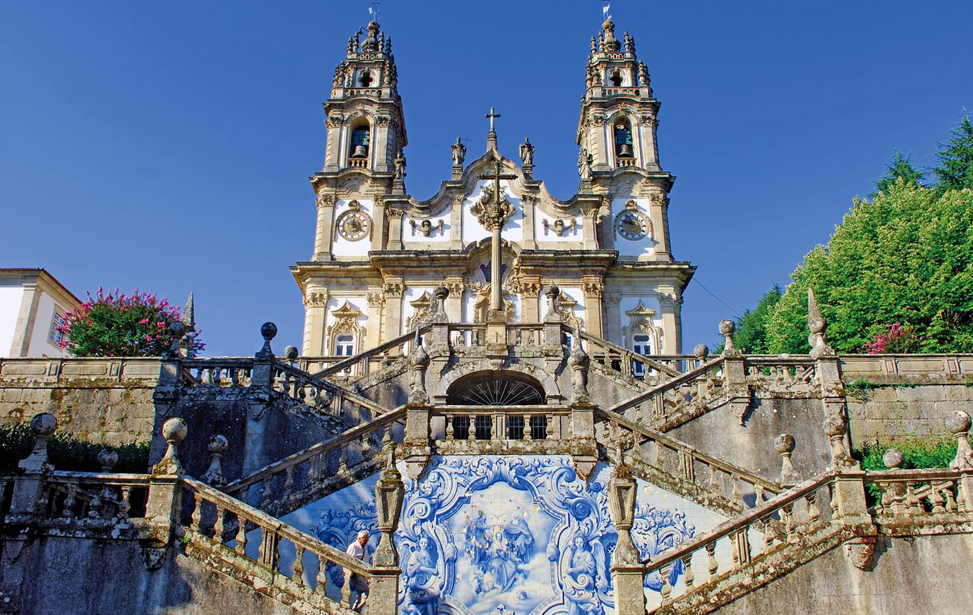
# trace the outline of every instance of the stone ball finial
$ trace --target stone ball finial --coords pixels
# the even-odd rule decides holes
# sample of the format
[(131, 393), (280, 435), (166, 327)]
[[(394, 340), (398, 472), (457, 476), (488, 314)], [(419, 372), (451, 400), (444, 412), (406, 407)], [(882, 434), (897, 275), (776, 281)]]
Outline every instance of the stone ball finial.
[(883, 456), (883, 462), (888, 469), (900, 469), (904, 461), (904, 456), (902, 452), (895, 448), (891, 448), (885, 452)]
[(971, 416), (966, 412), (961, 410), (957, 410), (948, 415), (944, 421), (946, 429), (954, 436), (959, 436), (969, 431), (971, 427)]
[(299, 352), (296, 346), (288, 345), (285, 349), (284, 354), (285, 358), (289, 361), (293, 361), (297, 359), (299, 355)]
[(40, 413), (31, 418), (30, 426), (35, 435), (46, 437), (54, 433), (58, 424), (56, 417), (52, 414), (48, 413)]
[(433, 294), (434, 298), (441, 300), (445, 300), (449, 295), (449, 289), (444, 285), (439, 285), (434, 289)]
[(176, 320), (169, 325), (169, 330), (175, 337), (180, 339), (186, 335), (188, 329), (186, 325), (181, 321)]
[(844, 417), (837, 414), (829, 414), (824, 421), (824, 427), (826, 434), (830, 437), (844, 436), (847, 431), (847, 425)]
[(552, 283), (545, 292), (545, 294), (548, 298), (552, 300), (560, 295), (560, 290), (557, 285)]
[(733, 320), (729, 319), (723, 319), (719, 324), (719, 331), (721, 335), (726, 336), (730, 336), (734, 334), (735, 330), (735, 324)]
[(104, 448), (100, 450), (97, 456), (97, 461), (101, 467), (102, 472), (110, 473), (117, 464), (119, 459), (118, 453), (114, 449)]
[(822, 317), (817, 317), (809, 320), (808, 324), (810, 333), (813, 335), (819, 335), (824, 333), (827, 327), (826, 321)]
[(186, 422), (181, 418), (175, 417), (168, 419), (163, 425), (162, 430), (162, 434), (168, 444), (178, 444), (184, 440), (188, 433), (188, 428)]
[(780, 454), (791, 454), (795, 449), (796, 442), (794, 436), (790, 434), (782, 433), (774, 441), (775, 450)]
[(268, 342), (276, 337), (278, 330), (276, 325), (272, 322), (265, 322), (260, 328), (260, 333), (264, 340)]
[(707, 345), (703, 344), (697, 344), (694, 348), (693, 353), (696, 358), (701, 360), (706, 358), (709, 353), (709, 349)]
[(227, 438), (219, 434), (214, 434), (210, 439), (207, 448), (210, 454), (223, 455), (228, 448), (228, 442)]

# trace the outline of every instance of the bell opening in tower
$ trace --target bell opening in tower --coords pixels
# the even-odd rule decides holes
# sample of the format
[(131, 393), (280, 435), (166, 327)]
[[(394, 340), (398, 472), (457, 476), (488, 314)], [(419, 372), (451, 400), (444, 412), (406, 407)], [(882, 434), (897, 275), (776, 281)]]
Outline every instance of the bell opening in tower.
[(366, 168), (369, 154), (370, 134), (370, 127), (366, 124), (357, 127), (352, 131), (350, 147), (350, 166)]
[(634, 158), (633, 143), (631, 125), (627, 118), (620, 118), (614, 122), (614, 129), (615, 151), (617, 162), (619, 167), (626, 166), (631, 166), (634, 162)]

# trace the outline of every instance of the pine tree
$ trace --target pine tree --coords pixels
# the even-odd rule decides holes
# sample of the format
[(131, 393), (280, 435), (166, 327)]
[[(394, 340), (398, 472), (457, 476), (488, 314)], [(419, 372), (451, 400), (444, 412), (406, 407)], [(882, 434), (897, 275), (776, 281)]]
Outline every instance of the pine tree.
[(953, 190), (968, 188), (973, 189), (973, 122), (971, 122), (969, 114), (964, 114), (963, 120), (953, 131), (951, 137), (947, 143), (941, 145), (941, 150), (936, 154), (940, 165), (932, 170), (938, 179), (938, 187), (940, 191)]
[(905, 156), (898, 150), (896, 150), (894, 156), (886, 166), (886, 171), (884, 175), (874, 183), (877, 192), (870, 195), (873, 199), (877, 193), (885, 193), (901, 178), (908, 184), (921, 185), (922, 180), (924, 179), (925, 173), (916, 168), (910, 156)]

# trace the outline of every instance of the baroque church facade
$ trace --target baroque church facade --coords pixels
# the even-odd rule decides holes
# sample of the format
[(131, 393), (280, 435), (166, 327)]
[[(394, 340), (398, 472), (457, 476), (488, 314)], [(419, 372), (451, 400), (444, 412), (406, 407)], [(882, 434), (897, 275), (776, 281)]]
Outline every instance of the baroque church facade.
[[(533, 174), (533, 146), (527, 141), (519, 146), (519, 162), (501, 156), (492, 108), (485, 152), (476, 158), (459, 139), (452, 146), (452, 173), (435, 194), (423, 201), (409, 193), (406, 186), (406, 124), (391, 41), (373, 21), (364, 40), (356, 35), (349, 40), (345, 57), (336, 67), (330, 96), (326, 103), (327, 148), (323, 169), (309, 178), (316, 197), (317, 216), (313, 256), (291, 268), (304, 297), (305, 319), (302, 355), (311, 357), (348, 356), (390, 341), (429, 321), (437, 287), (446, 288), (444, 310), (451, 323), (484, 323), (492, 316), (507, 323), (540, 323), (550, 308), (549, 289), (557, 287), (557, 308), (578, 328), (640, 354), (678, 354), (682, 351), (680, 314), (683, 291), (695, 268), (673, 258), (668, 227), (668, 194), (675, 178), (660, 166), (656, 135), (659, 101), (654, 98), (646, 66), (636, 58), (634, 39), (626, 33), (619, 41), (609, 20), (592, 40), (577, 131), (579, 191), (569, 200), (557, 200)], [(496, 309), (491, 305), (494, 285), (501, 287)], [(499, 281), (494, 281), (494, 261), (499, 262)], [(493, 226), (499, 227), (499, 242), (493, 242)]]

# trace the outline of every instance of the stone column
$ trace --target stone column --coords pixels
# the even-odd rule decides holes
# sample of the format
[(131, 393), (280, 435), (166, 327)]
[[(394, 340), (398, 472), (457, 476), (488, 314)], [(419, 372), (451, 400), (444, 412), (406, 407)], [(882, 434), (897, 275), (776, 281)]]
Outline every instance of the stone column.
[(652, 224), (652, 239), (656, 242), (655, 251), (655, 260), (668, 261), (672, 261), (671, 251), (668, 234), (667, 215), (667, 211), (669, 200), (667, 196), (663, 190), (660, 188), (649, 193), (650, 204), (649, 211)]
[(331, 260), (331, 254), (333, 243), (334, 227), (334, 216), (335, 198), (333, 194), (326, 194), (323, 188), (317, 199), (317, 216), (314, 253), (311, 260), (320, 261)]
[(186, 437), (188, 429), (184, 420), (180, 418), (171, 418), (163, 424), (162, 435), (167, 443), (167, 450), (162, 460), (153, 467), (146, 509), (146, 519), (157, 528), (157, 546), (166, 546), (169, 542), (175, 525), (179, 523), (182, 509), (179, 479), (185, 472), (178, 455), (178, 446)]
[(659, 287), (659, 303), (662, 320), (663, 336), (663, 348), (659, 350), (660, 354), (679, 354), (681, 350), (681, 326), (679, 316), (681, 301), (674, 287)]
[(389, 172), (390, 168), (388, 162), (391, 158), (389, 152), (391, 151), (390, 118), (386, 116), (377, 116), (371, 130), (372, 130), (371, 151), (373, 163), (371, 168), (376, 172), (382, 173)]
[(328, 354), (324, 345), (324, 337), (326, 326), (327, 303), (329, 299), (329, 291), (323, 288), (313, 287), (308, 287), (304, 297), (305, 314), (304, 337), (302, 347), (302, 356), (320, 356)]
[(625, 346), (625, 340), (622, 339), (621, 330), (621, 314), (619, 309), (621, 297), (620, 293), (614, 292), (603, 293), (604, 310), (605, 316), (602, 325), (607, 340), (621, 346)]
[(650, 115), (640, 118), (639, 123), (640, 127), (641, 147), (645, 157), (645, 166), (648, 170), (659, 166), (659, 159), (657, 141), (657, 134), (658, 120)]
[(594, 276), (584, 275), (582, 278), (582, 287), (584, 294), (584, 304), (587, 323), (586, 324), (587, 332), (593, 335), (604, 338), (605, 337), (603, 324), (602, 305), (603, 282), (601, 276)]
[(463, 248), (462, 231), (463, 210), (465, 203), (465, 198), (462, 194), (454, 197), (453, 205), (450, 211), (450, 231), (449, 250), (460, 250)]
[[(372, 219), (370, 245), (372, 250), (379, 251), (385, 249), (386, 243), (386, 229), (388, 228), (391, 235), (391, 225), (386, 226), (386, 210), (384, 198), (380, 195), (374, 197)], [(389, 210), (389, 215), (395, 215), (399, 211), (393, 208)], [(401, 215), (399, 218), (401, 228)]]
[(367, 302), (366, 327), (366, 335), (365, 346), (358, 352), (367, 348), (373, 348), (377, 346), (381, 343), (382, 315), (385, 302), (385, 298), (381, 288), (369, 286), (366, 297)]
[(522, 319), (522, 323), (540, 323), (539, 306), (539, 296), (541, 288), (540, 276), (534, 275), (523, 275), (520, 284)]
[(591, 134), (593, 138), (589, 141), (590, 149), (588, 153), (593, 155), (593, 162), (592, 169), (595, 171), (606, 171), (610, 169), (610, 162), (613, 157), (613, 152), (609, 151), (607, 135), (606, 133), (607, 119), (604, 115), (593, 115), (591, 118), (592, 125)]
[(644, 572), (639, 552), (632, 539), (630, 531), (633, 525), (636, 507), (637, 483), (622, 458), (618, 458), (609, 485), (609, 498), (610, 512), (618, 534), (618, 541), (612, 556), (611, 572), (613, 580), (615, 600), (615, 614), (620, 615), (645, 615)]
[(537, 198), (535, 195), (524, 195), (521, 197), (523, 214), (523, 234), (522, 247), (528, 250), (532, 250), (536, 249), (535, 231), (535, 214), (536, 210), (535, 206)]
[[(399, 336), (402, 329), (402, 299), (404, 291), (404, 280), (400, 277), (390, 276), (385, 278), (383, 291), (385, 296), (385, 316), (383, 341), (387, 341)], [(396, 351), (392, 350), (390, 354)]]
[(402, 224), (405, 211), (390, 207), (385, 210), (389, 225), (388, 250), (400, 250), (403, 248), (402, 235)]
[(445, 285), (449, 292), (446, 302), (446, 310), (448, 321), (452, 323), (458, 323), (462, 322), (462, 308), (463, 294), (465, 287), (462, 276), (446, 276), (445, 281)]

